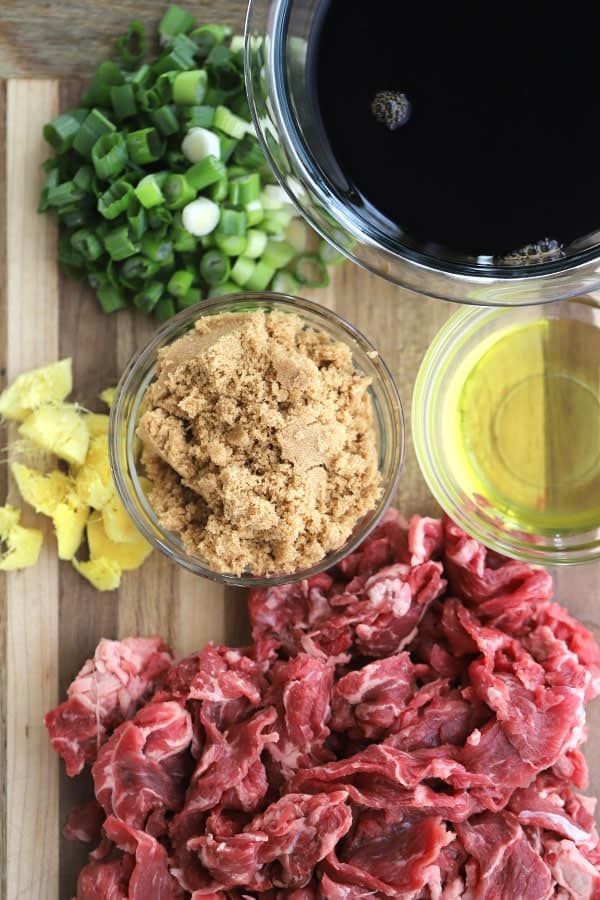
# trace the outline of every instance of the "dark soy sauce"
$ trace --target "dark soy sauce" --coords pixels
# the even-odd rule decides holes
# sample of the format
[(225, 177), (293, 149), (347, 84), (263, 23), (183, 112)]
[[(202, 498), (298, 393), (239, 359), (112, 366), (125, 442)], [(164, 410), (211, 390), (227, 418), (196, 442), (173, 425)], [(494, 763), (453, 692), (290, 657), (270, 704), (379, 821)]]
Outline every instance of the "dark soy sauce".
[[(600, 148), (595, 125), (600, 115), (600, 4), (577, 2), (552, 6), (524, 0), (431, 3), (424, 0), (325, 0), (309, 45), (309, 83), (332, 155), (355, 191), (405, 236), (406, 242), (426, 247), (441, 245), (452, 253), (501, 257), (548, 237), (564, 247), (600, 228)], [(392, 132), (375, 117), (370, 106), (379, 91), (404, 92), (412, 108), (407, 122)]]

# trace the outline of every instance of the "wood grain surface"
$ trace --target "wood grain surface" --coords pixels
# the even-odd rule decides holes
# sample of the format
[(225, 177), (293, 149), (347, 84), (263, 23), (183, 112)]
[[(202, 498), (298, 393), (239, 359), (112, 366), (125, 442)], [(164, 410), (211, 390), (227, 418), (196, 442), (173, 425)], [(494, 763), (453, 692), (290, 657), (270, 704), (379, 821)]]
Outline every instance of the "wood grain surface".
[[(85, 848), (63, 841), (60, 834), (66, 813), (87, 788), (69, 782), (48, 742), (40, 720), (44, 712), (64, 696), (65, 688), (101, 638), (161, 633), (179, 655), (189, 652), (210, 639), (239, 643), (248, 637), (244, 593), (223, 588), (181, 571), (156, 552), (139, 572), (125, 573), (120, 591), (98, 594), (67, 563), (57, 563), (54, 539), (49, 536), (38, 567), (0, 580), (0, 632), (5, 652), (0, 651), (0, 872), (2, 895), (11, 900), (68, 900), (73, 896), (77, 872), (85, 856)], [(40, 181), (39, 165), (47, 153), (40, 136), (43, 123), (76, 101), (80, 85), (71, 76), (87, 74), (108, 53), (118, 33), (133, 16), (153, 23), (165, 8), (159, 2), (126, 0), (112, 7), (89, 0), (72, 0), (59, 4), (4, 0), (0, 8), (0, 77), (27, 76), (45, 80), (8, 81), (0, 92), (0, 233), (4, 242), (0, 260), (0, 364), (3, 384), (24, 370), (66, 355), (73, 356), (75, 400), (98, 410), (97, 391), (114, 382), (133, 351), (145, 342), (154, 325), (145, 317), (124, 312), (108, 318), (101, 314), (90, 291), (60, 275), (54, 262), (56, 233), (50, 219), (35, 212)], [(347, 263), (337, 268), (330, 289), (313, 293), (312, 298), (334, 307), (372, 339), (395, 374), (407, 416), (407, 454), (397, 502), (404, 512), (436, 513), (436, 507), (420, 475), (410, 441), (410, 399), (416, 371), (427, 345), (455, 307), (403, 291)], [(559, 599), (590, 624), (599, 624), (600, 565), (560, 572), (557, 588)], [(241, 23), (245, 4), (236, 0), (209, 0), (195, 10), (203, 20), (221, 19)], [(600, 703), (592, 711), (592, 734), (599, 749), (591, 761), (593, 787), (600, 791)], [(5, 467), (0, 467), (1, 498), (15, 499), (14, 487), (7, 484)]]

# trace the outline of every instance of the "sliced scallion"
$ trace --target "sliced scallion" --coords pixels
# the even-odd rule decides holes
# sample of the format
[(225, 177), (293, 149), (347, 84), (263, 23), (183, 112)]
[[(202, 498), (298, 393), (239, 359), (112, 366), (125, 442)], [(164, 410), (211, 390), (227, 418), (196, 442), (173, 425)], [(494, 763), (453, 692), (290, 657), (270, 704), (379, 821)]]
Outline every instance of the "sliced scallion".
[(116, 126), (98, 109), (95, 108), (90, 111), (85, 119), (81, 124), (79, 129), (73, 140), (73, 148), (84, 157), (90, 158), (92, 149), (97, 140), (103, 135), (112, 132), (116, 131)]
[(93, 165), (98, 177), (104, 180), (118, 176), (127, 165), (128, 155), (127, 147), (124, 136), (119, 132), (112, 132), (103, 135), (97, 140), (92, 149), (91, 156)]
[(131, 241), (128, 230), (127, 225), (123, 224), (108, 233), (104, 239), (104, 244), (107, 251), (112, 260), (117, 261), (122, 260), (136, 253), (139, 249), (139, 245)]
[(127, 209), (130, 201), (133, 195), (133, 190), (130, 184), (125, 181), (121, 180), (115, 182), (103, 193), (99, 196), (97, 204), (97, 209), (104, 218), (110, 220), (114, 219)]
[(192, 106), (201, 104), (206, 94), (208, 78), (206, 71), (202, 69), (197, 69), (178, 73), (173, 81), (172, 94), (174, 103), (178, 105)]
[(126, 139), (127, 149), (129, 156), (134, 163), (142, 165), (158, 160), (162, 155), (164, 151), (164, 144), (163, 140), (155, 128), (149, 127), (128, 133)]
[(297, 259), (295, 267), (295, 275), (304, 287), (326, 287), (329, 283), (329, 277), (326, 266), (320, 257), (315, 254), (304, 254)]
[(199, 269), (200, 275), (210, 286), (222, 283), (228, 279), (231, 268), (228, 257), (223, 253), (218, 250), (210, 250), (204, 253), (200, 261)]

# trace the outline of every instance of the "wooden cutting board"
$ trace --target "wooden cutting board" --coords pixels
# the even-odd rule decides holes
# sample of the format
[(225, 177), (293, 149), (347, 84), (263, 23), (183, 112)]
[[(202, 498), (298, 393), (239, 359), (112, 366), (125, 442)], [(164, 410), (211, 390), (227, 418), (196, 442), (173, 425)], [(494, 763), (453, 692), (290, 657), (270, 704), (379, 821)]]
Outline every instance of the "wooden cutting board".
[[(178, 655), (193, 651), (210, 639), (236, 644), (245, 641), (248, 635), (244, 592), (220, 587), (180, 570), (156, 552), (139, 571), (125, 574), (119, 592), (98, 593), (76, 574), (69, 563), (57, 563), (55, 541), (46, 526), (47, 539), (37, 567), (3, 577), (0, 586), (0, 627), (6, 652), (0, 652), (0, 720), (6, 740), (0, 741), (0, 768), (4, 790), (0, 794), (0, 877), (5, 879), (3, 894), (10, 900), (67, 900), (74, 895), (76, 878), (86, 850), (61, 838), (61, 828), (68, 811), (90, 787), (68, 781), (47, 739), (41, 716), (64, 697), (67, 686), (101, 637), (162, 634)], [(73, 356), (75, 399), (89, 408), (101, 409), (96, 394), (115, 381), (133, 352), (147, 340), (154, 323), (141, 315), (122, 313), (107, 318), (100, 312), (90, 291), (62, 276), (56, 265), (56, 231), (49, 217), (36, 214), (40, 180), (39, 166), (48, 154), (41, 137), (42, 124), (77, 101), (80, 88), (77, 82), (53, 80), (8, 80), (0, 92), (0, 234), (5, 236), (5, 260), (0, 259), (0, 359), (2, 386), (20, 372), (65, 356)], [(330, 289), (312, 292), (312, 297), (342, 313), (374, 341), (396, 377), (407, 415), (407, 456), (397, 503), (405, 513), (435, 513), (436, 508), (418, 471), (409, 437), (411, 390), (423, 350), (455, 307), (406, 292), (346, 263), (335, 271)], [(572, 610), (592, 623), (599, 621), (600, 565), (560, 575), (559, 592)], [(590, 754), (594, 778), (600, 770), (600, 704), (596, 705), (592, 733), (598, 736), (596, 755)], [(7, 482), (6, 467), (0, 467), (1, 497), (18, 502), (15, 487)], [(37, 518), (25, 510), (25, 523)]]

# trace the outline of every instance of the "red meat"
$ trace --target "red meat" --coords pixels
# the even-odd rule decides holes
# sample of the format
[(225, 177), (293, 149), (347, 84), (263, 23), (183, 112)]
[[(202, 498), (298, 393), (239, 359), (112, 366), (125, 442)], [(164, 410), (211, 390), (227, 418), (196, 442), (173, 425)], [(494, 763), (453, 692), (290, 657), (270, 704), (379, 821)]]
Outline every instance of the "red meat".
[(127, 638), (122, 641), (101, 640), (92, 659), (86, 662), (68, 690), (68, 700), (47, 714), (45, 720), (53, 746), (65, 761), (67, 774), (73, 776), (79, 773), (87, 762), (93, 762), (107, 735), (119, 724), (132, 716), (136, 709), (153, 691), (157, 677), (168, 668), (173, 661), (169, 650), (159, 638)]

